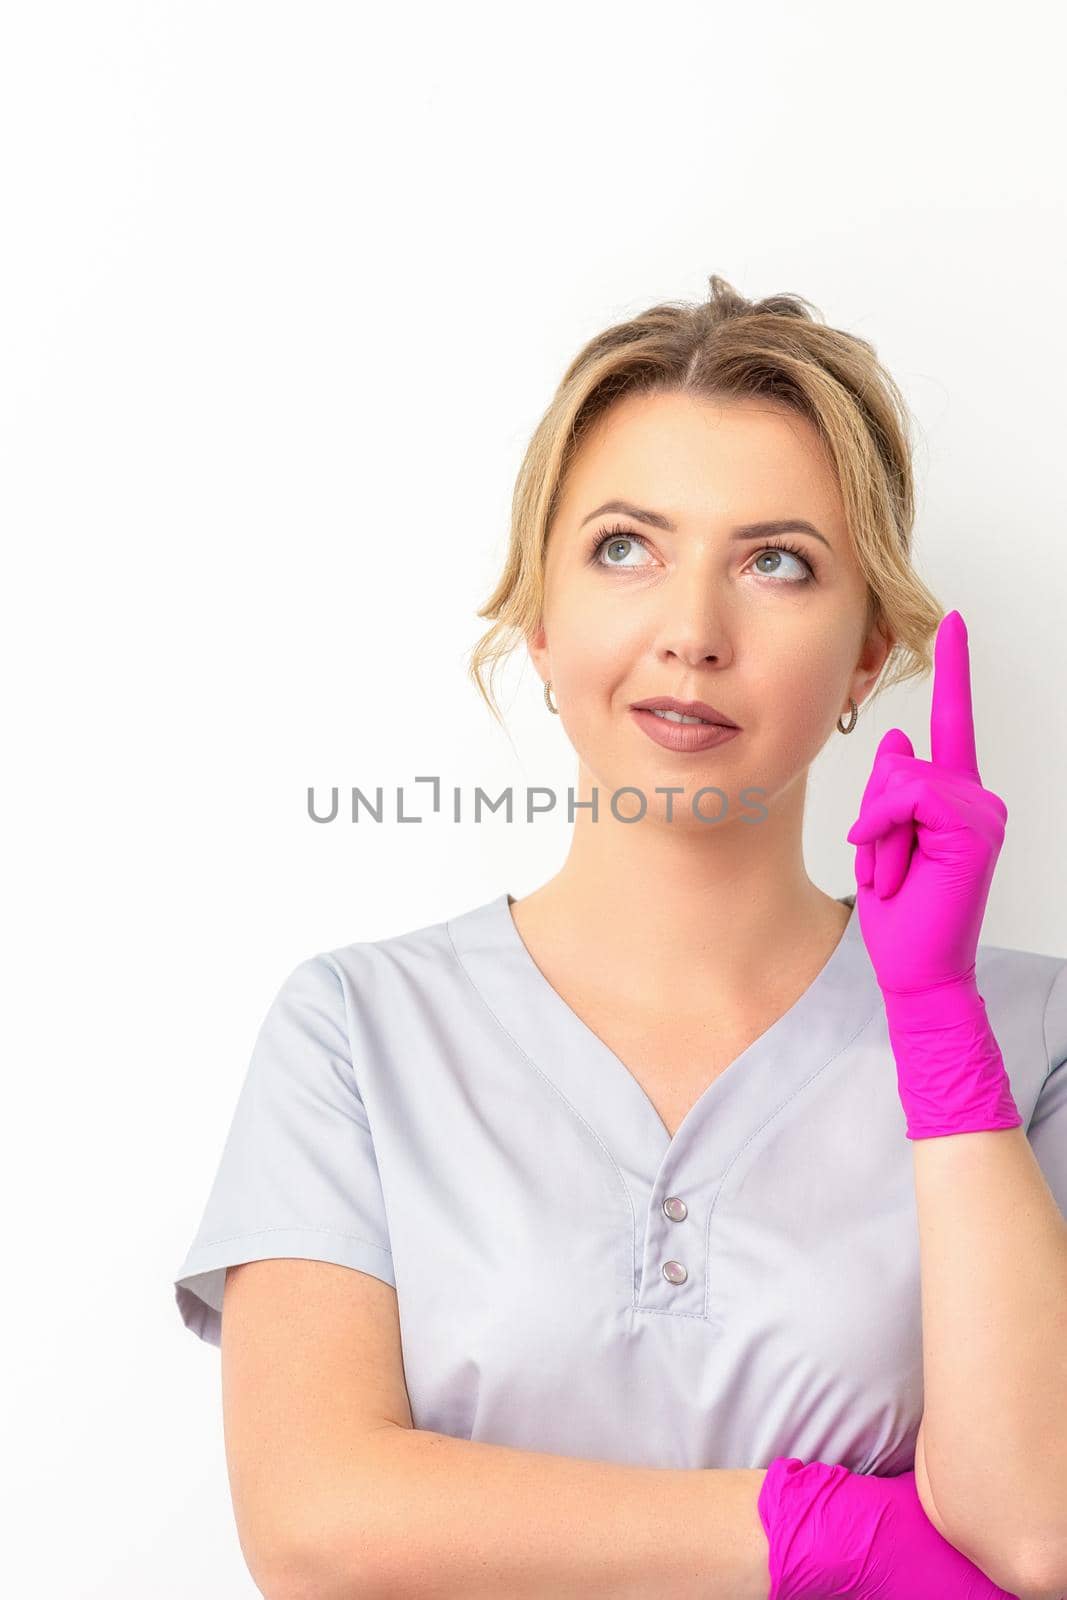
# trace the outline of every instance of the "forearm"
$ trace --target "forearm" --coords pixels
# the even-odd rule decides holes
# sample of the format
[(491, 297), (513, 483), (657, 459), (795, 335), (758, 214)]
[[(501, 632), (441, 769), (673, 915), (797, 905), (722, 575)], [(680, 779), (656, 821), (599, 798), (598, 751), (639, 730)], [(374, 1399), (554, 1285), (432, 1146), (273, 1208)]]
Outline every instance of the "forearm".
[(1067, 1228), (1022, 1128), (913, 1140), (921, 1267), (924, 1380), (924, 1449), (932, 1496), (956, 1546), (987, 1573), (1003, 1570), (1006, 1559), (1051, 1585), (1067, 1574)]
[[(373, 1529), (347, 1548), (343, 1531), (333, 1545), (335, 1594), (348, 1600), (367, 1595), (388, 1600), (599, 1600), (766, 1600), (769, 1588), (768, 1547), (756, 1505), (765, 1474), (762, 1469), (716, 1470), (644, 1468), (523, 1450), (394, 1426), (381, 1432), (373, 1473), (373, 1508), (361, 1508), (361, 1526)], [(366, 1584), (371, 1546), (373, 1579)]]

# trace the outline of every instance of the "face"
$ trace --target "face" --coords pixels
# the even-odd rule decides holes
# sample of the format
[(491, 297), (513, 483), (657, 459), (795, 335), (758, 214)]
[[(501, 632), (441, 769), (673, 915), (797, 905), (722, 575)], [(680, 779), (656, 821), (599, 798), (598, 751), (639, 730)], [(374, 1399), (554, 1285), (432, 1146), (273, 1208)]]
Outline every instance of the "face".
[[(547, 543), (543, 616), (527, 647), (541, 678), (551, 680), (554, 701), (587, 779), (597, 786), (604, 806), (613, 790), (632, 784), (647, 798), (647, 816), (666, 815), (666, 797), (654, 794), (657, 785), (680, 785), (673, 819), (684, 823), (694, 791), (709, 784), (726, 792), (730, 817), (773, 803), (807, 768), (847, 711), (850, 694), (860, 705), (876, 680), (891, 643), (876, 631), (866, 634), (866, 585), (852, 550), (837, 482), (815, 427), (773, 400), (710, 401), (677, 395), (627, 396), (602, 418), (572, 463)], [(664, 748), (649, 736), (629, 707), (656, 694), (708, 702), (743, 730), (720, 747), (684, 753)], [(783, 519), (804, 520), (815, 530), (735, 537), (740, 524)], [(710, 794), (699, 803), (703, 815), (716, 819), (726, 803)], [(591, 513), (614, 499), (629, 502), (634, 511)], [(652, 525), (636, 514), (639, 507), (674, 526)], [(765, 791), (747, 804), (739, 792), (749, 785)], [(635, 814), (636, 797), (623, 798)]]

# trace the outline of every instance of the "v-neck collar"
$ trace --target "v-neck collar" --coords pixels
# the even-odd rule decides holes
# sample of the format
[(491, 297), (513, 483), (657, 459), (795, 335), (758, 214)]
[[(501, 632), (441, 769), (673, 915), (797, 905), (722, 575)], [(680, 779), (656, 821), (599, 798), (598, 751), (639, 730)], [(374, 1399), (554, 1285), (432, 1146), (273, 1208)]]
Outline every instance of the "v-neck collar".
[(703, 1160), (714, 1154), (727, 1158), (749, 1134), (825, 1068), (869, 1022), (882, 1002), (854, 907), (840, 939), (814, 980), (795, 1002), (712, 1081), (690, 1109), (672, 1137), (633, 1073), (548, 981), (521, 938), (510, 909), (511, 896), (508, 891), (448, 921), (447, 928), (454, 949), (473, 984), (501, 1026), (537, 1070), (550, 1081), (623, 1164), (636, 1174), (654, 1175), (670, 1156), (682, 1159), (682, 1151), (699, 1148)]

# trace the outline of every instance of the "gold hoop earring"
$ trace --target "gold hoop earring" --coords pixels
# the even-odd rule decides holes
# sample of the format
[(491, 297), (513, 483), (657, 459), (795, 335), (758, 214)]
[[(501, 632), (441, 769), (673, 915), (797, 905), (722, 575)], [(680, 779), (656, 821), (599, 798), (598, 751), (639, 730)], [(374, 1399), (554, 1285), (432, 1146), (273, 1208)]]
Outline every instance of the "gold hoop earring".
[(544, 687), (544, 697), (548, 710), (554, 714), (558, 715), (558, 707), (552, 703), (550, 696), (551, 686), (551, 680), (546, 680)]
[(837, 728), (843, 734), (848, 734), (852, 732), (855, 727), (858, 716), (858, 709), (857, 704), (854, 699), (850, 696), (850, 720), (847, 726), (842, 726), (840, 714), (837, 720)]

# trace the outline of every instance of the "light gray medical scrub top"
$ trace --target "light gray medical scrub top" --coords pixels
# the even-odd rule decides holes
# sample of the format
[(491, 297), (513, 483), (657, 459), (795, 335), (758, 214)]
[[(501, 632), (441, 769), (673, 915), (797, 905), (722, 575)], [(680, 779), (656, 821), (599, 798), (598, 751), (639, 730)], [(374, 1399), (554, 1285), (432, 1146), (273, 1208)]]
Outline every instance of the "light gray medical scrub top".
[[(414, 1425), (449, 1435), (591, 1459), (660, 1467), (763, 1468), (781, 1454), (887, 1476), (912, 1469), (923, 1400), (919, 1258), (913, 1168), (881, 997), (855, 912), (830, 958), (800, 999), (705, 1089), (672, 1138), (634, 1076), (548, 982), (521, 940), (505, 892), (479, 907), (401, 935), (354, 943), (302, 961), (283, 982), (261, 1025), (199, 1230), (174, 1283), (183, 1322), (204, 1341), (220, 1343), (225, 1267), (250, 1260), (293, 1256), (347, 1265), (396, 1286), (406, 1381)], [(1067, 1216), (1067, 959), (980, 945), (976, 972), (1028, 1137), (1062, 1212)]]

